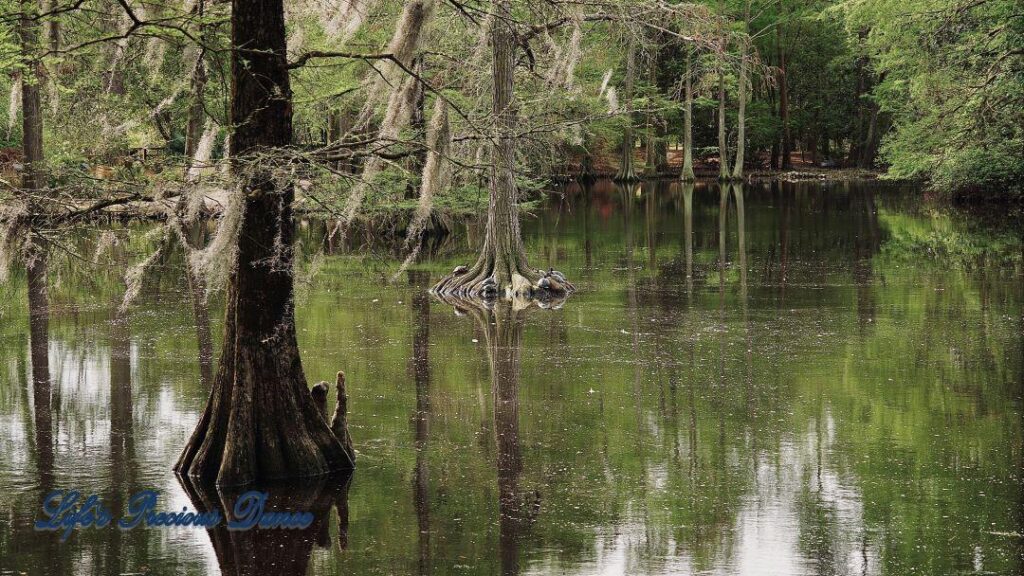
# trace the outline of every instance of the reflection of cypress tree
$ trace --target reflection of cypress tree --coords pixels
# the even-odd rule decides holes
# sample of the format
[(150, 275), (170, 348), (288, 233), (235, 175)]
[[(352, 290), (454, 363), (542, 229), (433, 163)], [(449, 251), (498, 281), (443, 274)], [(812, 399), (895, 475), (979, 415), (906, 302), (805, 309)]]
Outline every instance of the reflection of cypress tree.
[(718, 390), (714, 397), (714, 403), (719, 419), (719, 439), (720, 449), (718, 453), (719, 459), (717, 465), (720, 470), (725, 467), (725, 410), (723, 405), (724, 399), (722, 395), (726, 389), (726, 350), (725, 343), (727, 327), (726, 322), (725, 299), (725, 270), (727, 263), (727, 218), (729, 203), (729, 187), (724, 184), (719, 184), (720, 199), (719, 204), (719, 329), (719, 375)]
[(581, 196), (582, 204), (584, 244), (584, 252), (586, 272), (589, 276), (593, 266), (593, 245), (591, 227), (592, 196), (593, 192), (593, 188), (592, 184), (588, 184), (584, 192)]
[(520, 493), (519, 478), (524, 468), (519, 437), (519, 405), (518, 392), (521, 372), (520, 359), (523, 325), (522, 311), (510, 303), (501, 303), (488, 316), (479, 317), (485, 330), (491, 375), (491, 382), (494, 407), (494, 422), (497, 451), (497, 470), (499, 494), (499, 549), (503, 576), (518, 574), (520, 545), (540, 509), (540, 491)]
[(35, 436), (37, 464), (41, 493), (46, 494), (54, 488), (54, 466), (52, 385), (49, 368), (48, 340), (49, 330), (49, 304), (47, 278), (48, 257), (46, 249), (40, 249), (26, 259), (27, 265), (30, 336), (30, 353), (32, 370)]
[(520, 356), (522, 329), (522, 321), (511, 307), (502, 305), (495, 312), (495, 324), (487, 324), (494, 329), (488, 331), (488, 346), (491, 368), (491, 378), (497, 451), (497, 468), (499, 495), (499, 541), (502, 575), (519, 574), (519, 540), (526, 516), (518, 492), (518, 480), (523, 468), (519, 437), (518, 392), (520, 369)]
[(518, 395), (524, 311), (518, 306), (521, 302), (497, 301), (491, 309), (475, 302), (445, 297), (444, 301), (454, 305), (458, 311), (475, 317), (478, 327), (484, 336), (488, 355), (494, 411), (494, 426), (497, 451), (496, 463), (499, 498), (499, 552), (502, 575), (513, 575), (519, 572), (519, 546), (540, 508), (540, 492), (520, 494), (519, 481), (523, 466), (519, 435)]
[(647, 193), (644, 198), (645, 218), (645, 229), (647, 242), (648, 258), (648, 265), (649, 269), (653, 274), (657, 269), (657, 261), (656, 257), (657, 247), (656, 213), (657, 207), (657, 199), (665, 182), (651, 182), (644, 185)]
[(429, 471), (427, 459), (429, 434), (429, 419), (431, 411), (430, 396), (431, 373), (429, 364), (430, 298), (426, 290), (429, 286), (429, 272), (409, 270), (408, 275), (410, 284), (414, 291), (411, 301), (413, 312), (413, 342), (412, 369), (416, 390), (416, 411), (413, 419), (415, 435), (416, 462), (414, 472), (413, 496), (419, 531), (419, 545), (418, 570), (420, 574), (429, 574), (431, 570), (430, 537), (430, 526)]
[[(39, 500), (54, 489), (55, 480), (54, 471), (53, 404), (52, 383), (49, 368), (49, 304), (47, 275), (48, 265), (48, 252), (43, 248), (26, 258), (26, 267), (28, 287), (30, 349), (30, 359), (32, 374), (36, 462), (39, 485)], [(40, 535), (26, 531), (30, 539), (43, 538), (40, 552), (43, 558), (48, 560), (52, 568), (59, 568), (52, 565), (55, 557), (52, 547), (56, 544), (56, 534)], [(30, 548), (29, 543), (25, 541), (25, 547)], [(16, 543), (13, 548), (19, 548)]]
[[(109, 364), (110, 408), (110, 447), (111, 481), (109, 503), (111, 509), (117, 516), (124, 510), (127, 493), (134, 484), (135, 459), (132, 396), (129, 325), (127, 316), (114, 303), (115, 315), (110, 324), (110, 360)], [(123, 531), (113, 529), (107, 542), (108, 546), (107, 561), (111, 562), (118, 573), (123, 571), (120, 565), (121, 558)]]
[[(179, 475), (179, 481), (196, 511), (203, 514), (217, 507), (225, 517), (220, 525), (208, 531), (222, 576), (253, 576), (269, 574), (284, 576), (303, 576), (307, 574), (314, 544), (323, 547), (328, 546), (329, 515), (332, 505), (336, 507), (339, 515), (339, 540), (343, 548), (347, 540), (348, 511), (347, 506), (351, 474), (338, 474), (304, 479), (302, 484), (281, 483), (260, 487), (248, 486), (244, 488), (222, 489), (195, 483), (190, 478)], [(260, 489), (270, 495), (264, 507), (265, 511), (308, 511), (314, 515), (314, 522), (306, 529), (273, 529), (227, 530), (227, 523), (235, 503), (242, 490)]]
[[(873, 193), (869, 191), (848, 191), (850, 212), (856, 223), (856, 232), (854, 236), (853, 277), (856, 292), (858, 324), (863, 336), (864, 331), (873, 321), (876, 309), (874, 290), (872, 285), (873, 275), (872, 259), (878, 247), (878, 235)], [(849, 183), (844, 183), (844, 187), (849, 188)]]
[(692, 306), (693, 296), (693, 200), (694, 186), (692, 182), (683, 183), (684, 207), (684, 230), (685, 264), (686, 290), (690, 306)]
[[(694, 301), (693, 286), (693, 200), (694, 186), (692, 182), (685, 182), (683, 186), (684, 202), (684, 235), (687, 303), (685, 329), (690, 331), (694, 325), (693, 314)], [(688, 388), (689, 416), (688, 421), (688, 436), (690, 460), (689, 474), (692, 481), (696, 472), (697, 462), (697, 424), (695, 391), (696, 381), (690, 376)], [(695, 347), (692, 339), (687, 338), (688, 364), (692, 369), (695, 365)]]

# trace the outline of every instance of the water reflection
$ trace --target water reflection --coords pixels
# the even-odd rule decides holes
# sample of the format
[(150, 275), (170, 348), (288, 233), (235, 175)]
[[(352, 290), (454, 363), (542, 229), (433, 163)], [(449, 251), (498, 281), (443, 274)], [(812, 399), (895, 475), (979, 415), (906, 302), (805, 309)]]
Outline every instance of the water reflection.
[(26, 267), (28, 290), (28, 314), (30, 338), (30, 353), (32, 373), (36, 462), (40, 489), (44, 492), (54, 489), (54, 479), (53, 395), (49, 364), (49, 333), (50, 311), (48, 283), (48, 252), (44, 249), (40, 249), (30, 256)]
[(411, 302), (413, 314), (413, 336), (411, 365), (416, 395), (415, 411), (413, 417), (415, 460), (415, 466), (413, 474), (413, 496), (418, 528), (418, 574), (430, 574), (432, 570), (431, 562), (430, 523), (430, 478), (428, 462), (431, 404), (430, 406), (431, 378), (429, 353), (430, 339), (430, 297), (427, 291), (431, 285), (429, 274), (423, 271), (408, 271), (408, 279), (413, 291)]
[(521, 369), (520, 362), (525, 310), (512, 302), (500, 301), (489, 307), (467, 301), (461, 309), (473, 317), (485, 338), (493, 402), (494, 433), (497, 450), (496, 464), (498, 489), (500, 574), (511, 576), (521, 572), (520, 549), (541, 508), (541, 493), (535, 490), (521, 490), (520, 481), (524, 466), (520, 440), (519, 395)]
[[(177, 477), (192, 504), (192, 509), (201, 514), (217, 509), (224, 515), (224, 521), (214, 528), (207, 531), (221, 574), (225, 576), (253, 576), (269, 574), (285, 576), (302, 576), (307, 575), (315, 546), (324, 549), (331, 548), (330, 531), (331, 509), (337, 510), (339, 522), (339, 549), (344, 550), (348, 537), (348, 496), (351, 474), (305, 479), (300, 483), (253, 486), (237, 489), (220, 488), (199, 484), (184, 476)], [(257, 489), (267, 493), (268, 497), (264, 505), (265, 510), (307, 511), (313, 514), (314, 520), (306, 529), (268, 529), (228, 530), (227, 523), (235, 518), (232, 513), (236, 501), (243, 491)]]
[[(523, 222), (530, 262), (555, 265), (581, 281), (582, 290), (560, 310), (461, 307), (458, 318), (426, 296), (428, 280), (472, 255), (479, 238), (458, 233), (397, 286), (381, 285), (381, 269), (397, 262), (345, 252), (314, 257), (308, 248), (299, 273), (310, 281), (296, 311), (304, 368), (312, 381), (345, 367), (353, 406), (350, 422), (362, 463), (349, 500), (315, 493), (294, 496), (318, 510), (319, 528), (296, 539), (195, 531), (81, 532), (62, 545), (30, 530), (43, 485), (82, 487), (114, 500), (139, 489), (157, 487), (171, 510), (197, 501), (219, 506), (234, 496), (182, 488), (168, 471), (207, 399), (193, 299), (179, 251), (163, 258), (135, 307), (120, 314), (123, 264), (97, 269), (50, 260), (49, 315), (29, 313), (29, 278), (15, 277), (16, 307), (0, 300), (0, 511), (0, 570), (67, 573), (244, 573), (248, 572), (396, 574), (596, 574), (872, 574), (1020, 572), (1022, 425), (1024, 378), (1021, 265), (974, 252), (980, 228), (909, 210), (898, 191), (867, 186), (663, 184), (627, 188), (601, 182), (573, 189)], [(127, 251), (145, 255), (149, 225), (116, 231)], [(922, 253), (922, 243), (960, 238), (969, 254), (960, 259), (950, 246)], [(309, 221), (302, 246), (319, 247), (330, 227)], [(94, 253), (90, 230), (68, 242), (78, 254)], [(210, 300), (212, 319), (222, 303)]]

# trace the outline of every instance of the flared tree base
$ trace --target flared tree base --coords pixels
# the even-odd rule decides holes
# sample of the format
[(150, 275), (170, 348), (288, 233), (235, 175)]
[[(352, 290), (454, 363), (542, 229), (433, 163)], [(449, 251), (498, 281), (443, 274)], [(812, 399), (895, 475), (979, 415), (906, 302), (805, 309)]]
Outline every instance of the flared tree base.
[(458, 266), (451, 273), (440, 280), (431, 290), (432, 295), (489, 301), (501, 299), (524, 300), (536, 300), (541, 302), (562, 301), (577, 288), (560, 272), (552, 269), (545, 272), (522, 265), (503, 266), (497, 265), (494, 258), (482, 258), (472, 267)]

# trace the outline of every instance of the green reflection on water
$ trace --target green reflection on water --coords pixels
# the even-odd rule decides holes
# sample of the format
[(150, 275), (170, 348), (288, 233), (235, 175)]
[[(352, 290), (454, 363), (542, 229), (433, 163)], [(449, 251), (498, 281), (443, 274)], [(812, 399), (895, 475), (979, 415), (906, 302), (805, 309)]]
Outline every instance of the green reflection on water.
[[(680, 573), (939, 574), (970, 572), (1019, 573), (1023, 564), (1021, 392), (1024, 386), (1020, 235), (981, 228), (956, 214), (918, 214), (900, 191), (875, 185), (795, 185), (725, 189), (664, 183), (622, 189), (601, 181), (586, 191), (572, 186), (523, 223), (532, 263), (565, 271), (582, 289), (560, 310), (461, 312), (424, 295), (431, 278), (472, 258), (473, 229), (462, 232), (395, 286), (380, 280), (394, 260), (343, 249), (315, 257), (325, 225), (303, 223), (297, 311), (304, 367), (311, 383), (346, 370), (359, 466), (348, 492), (347, 531), (328, 513), (330, 536), (275, 557), (273, 537), (261, 542), (260, 562), (286, 561), (312, 573)], [(49, 395), (54, 464), (49, 467), (31, 375), (25, 276), (1, 286), (0, 367), (0, 569), (45, 573), (205, 573), (212, 569), (258, 571), (260, 563), (224, 564), (224, 537), (184, 531), (80, 531), (65, 545), (30, 529), (46, 484), (95, 491), (113, 505), (141, 487), (161, 489), (168, 509), (194, 503), (169, 472), (206, 399), (193, 308), (179, 253), (167, 252), (136, 306), (118, 313), (124, 269), (156, 247), (146, 225), (111, 227), (117, 242), (94, 259), (100, 232), (83, 230), (50, 262)], [(220, 301), (211, 299), (214, 347), (219, 347)]]

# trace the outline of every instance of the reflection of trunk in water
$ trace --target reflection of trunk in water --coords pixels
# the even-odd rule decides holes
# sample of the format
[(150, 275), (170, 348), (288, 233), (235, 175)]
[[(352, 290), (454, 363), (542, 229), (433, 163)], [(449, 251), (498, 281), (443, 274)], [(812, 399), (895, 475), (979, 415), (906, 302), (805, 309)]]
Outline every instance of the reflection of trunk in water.
[(662, 182), (656, 182), (647, 184), (648, 193), (644, 197), (645, 208), (645, 228), (647, 240), (648, 258), (648, 268), (652, 273), (656, 273), (657, 269), (657, 261), (656, 257), (657, 245), (656, 217), (657, 199), (661, 192)]
[[(684, 204), (684, 233), (687, 302), (686, 315), (686, 323), (687, 331), (691, 332), (694, 325), (693, 316), (694, 299), (693, 286), (693, 200), (694, 186), (691, 182), (687, 182), (683, 184)], [(690, 463), (689, 473), (692, 480), (696, 472), (697, 462), (697, 423), (695, 400), (695, 378), (690, 377), (688, 388), (689, 415), (688, 432)], [(695, 355), (694, 344), (692, 340), (687, 340), (687, 347), (691, 371), (695, 366)]]
[(27, 259), (30, 342), (30, 351), (32, 371), (35, 438), (38, 476), (41, 490), (44, 494), (52, 490), (54, 483), (54, 465), (52, 383), (49, 369), (48, 336), (50, 310), (49, 306), (47, 276), (48, 262), (46, 249), (41, 249)]
[[(633, 208), (633, 196), (629, 192), (629, 188), (624, 188), (626, 251), (627, 279), (627, 313), (630, 319), (631, 345), (634, 369), (633, 390), (637, 430), (637, 451), (643, 461), (643, 424), (641, 400), (642, 396), (642, 366), (640, 362), (639, 319), (637, 284), (634, 256), (634, 244), (632, 224)], [(641, 190), (640, 185), (636, 185), (636, 191)]]
[(683, 183), (684, 207), (684, 236), (685, 254), (686, 288), (687, 296), (691, 306), (693, 297), (693, 201), (694, 185), (691, 183)]
[(517, 574), (519, 570), (519, 558), (518, 541), (523, 530), (524, 505), (519, 496), (518, 480), (523, 468), (519, 439), (518, 396), (522, 323), (508, 307), (502, 312), (498, 312), (498, 318), (488, 347), (492, 369), (492, 386), (497, 454), (497, 468), (499, 495), (499, 540), (502, 570), (502, 574)]
[(872, 258), (877, 249), (878, 243), (873, 193), (869, 192), (861, 193), (849, 190), (849, 183), (844, 183), (848, 194), (850, 210), (857, 223), (857, 232), (854, 238), (853, 277), (856, 292), (858, 324), (862, 335), (874, 319), (876, 306), (874, 292), (872, 284), (873, 276)]
[[(734, 184), (732, 192), (736, 203), (737, 219), (737, 247), (740, 270), (740, 291), (743, 323), (745, 336), (745, 353), (746, 375), (744, 384), (748, 426), (756, 428), (756, 403), (753, 395), (752, 352), (753, 343), (749, 315), (749, 307), (745, 219), (744, 184)], [(755, 471), (757, 468), (757, 433), (751, 433), (753, 464)]]
[(583, 205), (582, 209), (583, 219), (584, 241), (584, 248), (585, 264), (588, 275), (593, 267), (593, 245), (590, 222), (591, 218), (592, 202), (591, 203), (592, 193), (592, 188), (588, 186), (581, 198)]
[[(724, 410), (722, 406), (722, 395), (726, 388), (726, 349), (725, 342), (727, 329), (725, 303), (725, 270), (727, 263), (727, 216), (729, 204), (729, 187), (725, 184), (720, 184), (719, 221), (719, 326), (718, 334), (719, 338), (719, 374), (718, 391), (714, 396), (719, 418), (719, 442), (721, 447), (725, 447), (725, 429)], [(724, 450), (719, 451), (719, 457), (724, 459)], [(724, 460), (719, 462), (719, 466), (724, 466)]]
[[(342, 550), (347, 547), (348, 513), (348, 494), (351, 478), (351, 473), (324, 476), (304, 479), (302, 484), (279, 483), (264, 486), (227, 489), (218, 489), (211, 485), (202, 485), (183, 475), (178, 476), (180, 484), (191, 500), (193, 508), (199, 513), (205, 513), (215, 508), (219, 509), (224, 518), (218, 526), (208, 531), (222, 576), (254, 576), (268, 574), (283, 576), (303, 576), (307, 575), (314, 545), (323, 548), (330, 548), (329, 531), (329, 517), (332, 506), (336, 508), (339, 518), (339, 543)], [(306, 529), (270, 529), (228, 530), (227, 525), (238, 497), (247, 490), (258, 490), (268, 493), (264, 511), (307, 511), (313, 514), (314, 520)]]
[[(130, 347), (129, 320), (118, 304), (114, 303), (115, 316), (110, 323), (110, 360), (109, 364), (110, 408), (110, 451), (111, 479), (109, 503), (111, 509), (117, 514), (124, 510), (127, 494), (135, 484), (135, 460)], [(113, 530), (108, 541), (108, 549), (107, 558), (112, 562), (121, 562), (123, 531)], [(119, 573), (123, 566), (117, 565)], [(142, 534), (136, 530), (133, 534)]]
[(459, 313), (473, 315), (485, 339), (489, 362), (494, 412), (494, 426), (497, 451), (496, 463), (499, 498), (499, 549), (502, 575), (513, 575), (519, 572), (519, 545), (540, 510), (540, 491), (520, 493), (519, 480), (523, 467), (519, 435), (519, 406), (518, 395), (524, 310), (519, 308), (515, 302), (499, 301), (489, 308), (479, 302), (442, 296), (443, 301), (454, 306)]
[(429, 286), (429, 272), (409, 270), (408, 275), (410, 284), (414, 291), (411, 301), (413, 312), (413, 344), (412, 369), (416, 390), (416, 409), (413, 420), (415, 437), (416, 461), (414, 472), (413, 496), (419, 531), (418, 540), (419, 544), (418, 573), (428, 575), (431, 571), (430, 538), (430, 526), (429, 469), (427, 459), (431, 408), (430, 397), (431, 373), (429, 363), (429, 342), (430, 298), (426, 290)]

